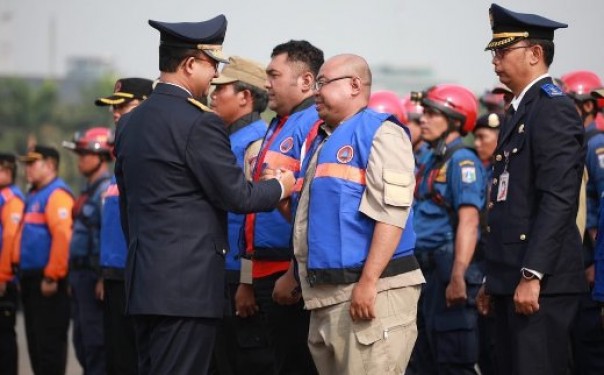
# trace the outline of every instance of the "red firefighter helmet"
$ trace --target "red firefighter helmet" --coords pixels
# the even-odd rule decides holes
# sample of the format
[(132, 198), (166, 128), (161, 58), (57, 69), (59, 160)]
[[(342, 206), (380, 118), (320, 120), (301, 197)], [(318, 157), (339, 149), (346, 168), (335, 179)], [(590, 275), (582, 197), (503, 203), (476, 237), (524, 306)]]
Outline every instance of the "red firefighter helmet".
[(422, 96), (421, 102), (423, 106), (439, 110), (447, 117), (461, 121), (460, 133), (464, 135), (473, 130), (476, 122), (478, 110), (478, 102), (474, 94), (469, 90), (463, 86), (452, 84), (441, 84), (430, 88)]
[(85, 152), (103, 155), (111, 159), (114, 139), (114, 133), (110, 128), (102, 127), (96, 127), (81, 131), (74, 132), (73, 141), (64, 141), (62, 146), (75, 152)]
[(423, 113), (423, 108), (420, 102), (416, 100), (412, 100), (410, 94), (409, 94), (401, 99), (401, 104), (406, 116), (409, 121), (414, 121), (419, 122), (420, 118)]
[(372, 93), (369, 99), (368, 107), (378, 112), (383, 113), (387, 113), (391, 114), (399, 120), (400, 122), (404, 123), (408, 122), (406, 116), (397, 94), (391, 91), (377, 91)]
[[(564, 89), (567, 94), (568, 95), (575, 100), (580, 102), (588, 100), (595, 100), (591, 95), (591, 91), (602, 88), (602, 83), (599, 77), (594, 72), (582, 70), (584, 71), (575, 71), (568, 73), (561, 77), (562, 82), (564, 83)], [(604, 99), (596, 99), (598, 108), (602, 108), (604, 105)]]

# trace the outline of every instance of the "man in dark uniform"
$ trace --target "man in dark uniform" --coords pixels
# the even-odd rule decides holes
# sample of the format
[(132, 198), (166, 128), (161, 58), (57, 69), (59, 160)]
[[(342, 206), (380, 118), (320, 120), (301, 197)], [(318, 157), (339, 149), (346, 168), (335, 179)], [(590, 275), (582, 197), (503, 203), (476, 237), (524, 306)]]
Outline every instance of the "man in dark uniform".
[[(572, 101), (554, 84), (548, 72), (554, 53), (554, 30), (568, 26), (536, 15), (516, 13), (494, 4), (490, 8), (493, 38), (486, 48), (492, 52), (494, 69), (501, 82), (512, 90), (514, 97), (501, 129), (495, 156), (492, 184), (489, 203), (486, 256), (487, 262), (486, 291), (492, 297), (496, 323), (496, 364), (502, 374), (564, 374), (568, 365), (570, 327), (578, 308), (579, 294), (587, 291), (581, 256), (581, 237), (575, 223), (585, 154), (583, 126)], [(488, 310), (485, 295), (480, 294), (479, 307), (483, 313)]]
[(290, 195), (294, 182), (293, 172), (279, 170), (276, 179), (254, 184), (247, 182), (231, 150), (224, 122), (196, 99), (207, 95), (211, 79), (218, 77), (218, 64), (225, 61), (221, 50), (227, 24), (226, 18), (222, 14), (208, 21), (196, 23), (168, 23), (149, 20), (149, 24), (162, 33), (159, 55), (160, 81), (149, 98), (133, 111), (123, 116), (118, 125), (116, 144), (116, 176), (120, 193), (122, 223), (128, 244), (128, 258), (125, 276), (127, 301), (126, 310), (134, 319), (139, 357), (139, 374), (206, 374), (212, 353), (217, 323), (222, 316), (224, 304), (225, 257), (228, 247), (226, 235), (226, 211), (245, 212), (273, 209), (281, 198)]

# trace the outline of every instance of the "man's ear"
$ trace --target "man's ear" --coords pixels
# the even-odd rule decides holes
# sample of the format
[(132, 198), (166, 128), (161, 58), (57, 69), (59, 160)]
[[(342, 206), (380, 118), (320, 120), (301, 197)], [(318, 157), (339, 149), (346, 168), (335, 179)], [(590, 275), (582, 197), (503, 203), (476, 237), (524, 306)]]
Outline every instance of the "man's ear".
[(302, 73), (298, 79), (301, 80), (302, 91), (305, 92), (312, 91), (314, 87), (315, 78), (313, 74), (309, 71), (306, 71)]

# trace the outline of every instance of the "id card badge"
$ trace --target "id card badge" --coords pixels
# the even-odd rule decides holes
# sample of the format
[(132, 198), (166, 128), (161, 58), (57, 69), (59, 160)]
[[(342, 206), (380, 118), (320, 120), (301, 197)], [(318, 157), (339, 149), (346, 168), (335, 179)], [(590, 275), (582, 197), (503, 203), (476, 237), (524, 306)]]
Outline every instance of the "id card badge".
[(509, 172), (506, 170), (500, 175), (499, 180), (497, 195), (497, 201), (499, 202), (504, 201), (507, 199), (509, 180)]

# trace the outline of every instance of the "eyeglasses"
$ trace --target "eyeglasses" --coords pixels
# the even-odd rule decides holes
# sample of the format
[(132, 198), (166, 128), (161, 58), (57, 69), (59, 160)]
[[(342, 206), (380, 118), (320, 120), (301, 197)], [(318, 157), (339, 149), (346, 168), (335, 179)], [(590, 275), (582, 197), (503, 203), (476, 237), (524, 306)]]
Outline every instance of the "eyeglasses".
[(353, 79), (358, 77), (348, 76), (342, 76), (335, 78), (316, 81), (314, 85), (315, 91), (319, 91), (323, 88), (322, 87), (336, 81), (344, 79)]
[(503, 59), (508, 52), (512, 50), (519, 49), (528, 48), (532, 47), (527, 45), (528, 46), (524, 46), (510, 47), (506, 48), (494, 49), (490, 51), (493, 58), (502, 59)]

